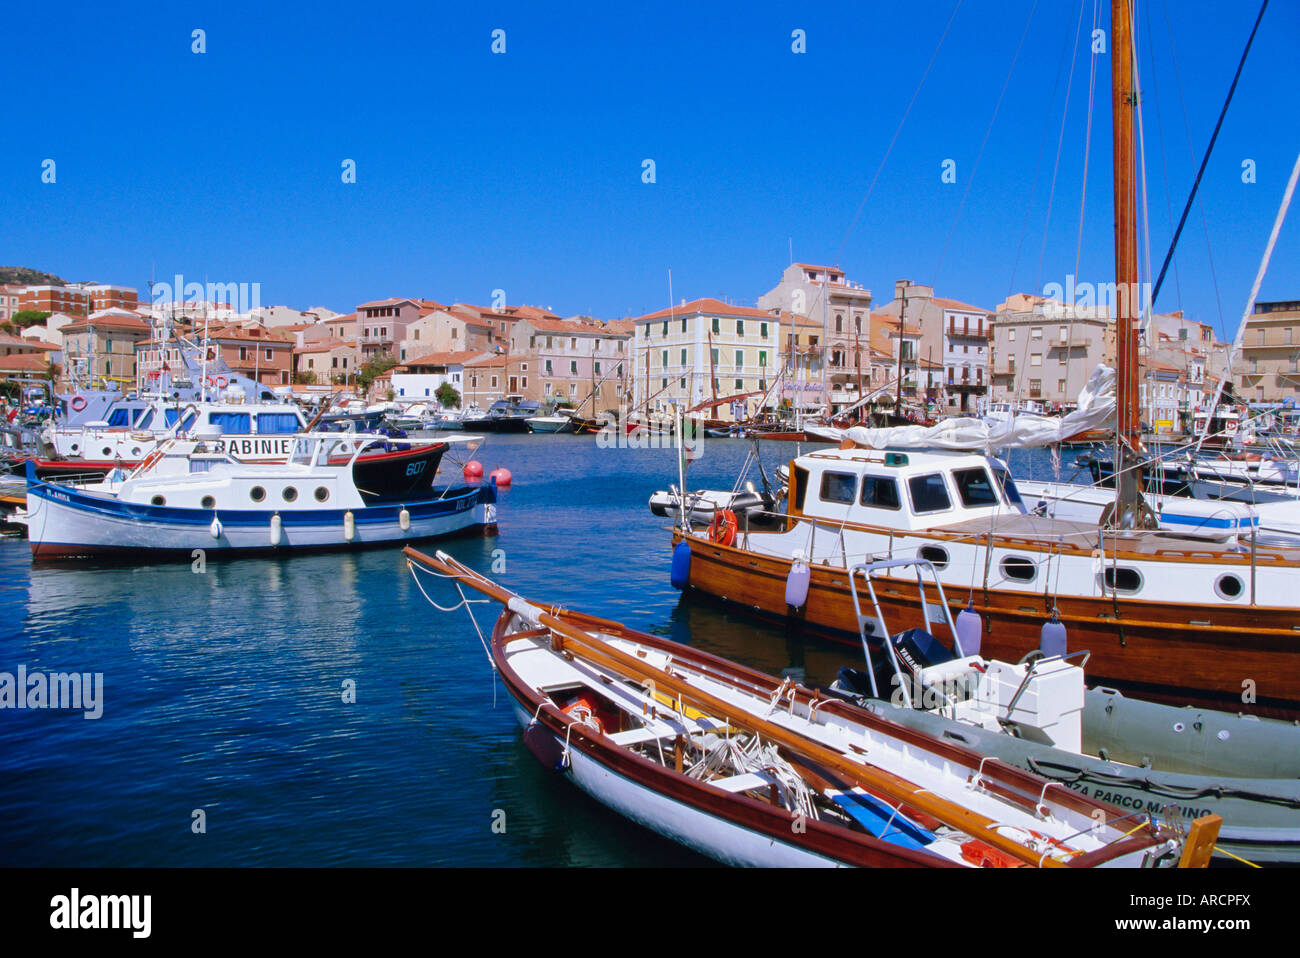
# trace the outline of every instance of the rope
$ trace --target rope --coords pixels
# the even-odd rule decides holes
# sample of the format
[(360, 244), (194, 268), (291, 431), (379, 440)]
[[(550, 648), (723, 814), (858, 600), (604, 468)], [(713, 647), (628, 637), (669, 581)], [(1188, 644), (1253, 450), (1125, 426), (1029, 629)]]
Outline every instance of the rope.
[(444, 613), (449, 613), (465, 608), (473, 625), (490, 664), (494, 671), (498, 668), (491, 654), (489, 645), (472, 612), (471, 604), (488, 604), (490, 599), (470, 599), (465, 596), (458, 577), (451, 575), (441, 574), (425, 568), (425, 573), (434, 577), (455, 580), (455, 585), (461, 600), (457, 605), (445, 608), (437, 604), (426, 592), (417, 574), (416, 565), (413, 561), (408, 559), (407, 564), (413, 579), (419, 590), (426, 600), (437, 610)]

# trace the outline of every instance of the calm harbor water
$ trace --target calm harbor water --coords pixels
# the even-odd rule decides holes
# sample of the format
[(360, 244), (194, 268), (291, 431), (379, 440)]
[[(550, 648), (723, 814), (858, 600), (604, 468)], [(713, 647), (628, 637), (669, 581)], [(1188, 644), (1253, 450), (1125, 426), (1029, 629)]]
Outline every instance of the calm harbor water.
[[(465, 612), (439, 614), (420, 595), (397, 549), (209, 563), (200, 575), (188, 565), (32, 566), (26, 540), (0, 539), (0, 671), (103, 672), (103, 717), (51, 710), (0, 709), (0, 865), (307, 866), (342, 865), (590, 866), (703, 864), (703, 860), (603, 809), (532, 759)], [(803, 667), (810, 682), (828, 684), (840, 665), (856, 662), (852, 648), (812, 638), (798, 639), (707, 601), (682, 599), (669, 583), (669, 532), (646, 508), (649, 494), (677, 480), (673, 449), (600, 449), (594, 436), (503, 436), (490, 438), (479, 456), (487, 471), (506, 465), (516, 481), (501, 497), (499, 538), (441, 543), (448, 552), (534, 601), (577, 608), (698, 646), (769, 672)], [(730, 488), (749, 443), (707, 439), (687, 481), (692, 488)], [(1045, 453), (1013, 462), (1018, 475), (1050, 476)], [(794, 452), (793, 444), (762, 444), (769, 474)], [(454, 605), (456, 592), (437, 579), (424, 584), (439, 605)], [(482, 604), (474, 612), (486, 632), (498, 608)], [(206, 816), (206, 833), (191, 831), (197, 808)], [(355, 683), (355, 703), (342, 701), (348, 681)]]

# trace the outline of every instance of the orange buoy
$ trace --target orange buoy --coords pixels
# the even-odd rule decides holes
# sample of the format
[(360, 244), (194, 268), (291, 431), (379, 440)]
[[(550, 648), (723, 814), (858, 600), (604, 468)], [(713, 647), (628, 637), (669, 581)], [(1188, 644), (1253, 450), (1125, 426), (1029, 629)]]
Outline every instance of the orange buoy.
[(483, 468), (481, 463), (477, 461), (471, 460), (465, 464), (463, 471), (465, 479), (469, 481), (476, 481), (481, 479), (483, 475)]
[(490, 475), (490, 479), (499, 487), (509, 487), (512, 482), (512, 475), (510, 471), (503, 466), (494, 470)]

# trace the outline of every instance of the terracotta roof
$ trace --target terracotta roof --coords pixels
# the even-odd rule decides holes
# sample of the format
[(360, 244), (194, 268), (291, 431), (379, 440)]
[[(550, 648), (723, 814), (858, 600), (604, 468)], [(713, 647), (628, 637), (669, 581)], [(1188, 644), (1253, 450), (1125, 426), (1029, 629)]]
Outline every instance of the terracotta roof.
[(604, 326), (570, 320), (543, 318), (525, 318), (524, 320), (539, 331), (549, 333), (556, 333), (564, 335), (581, 335), (598, 337), (604, 335), (624, 335), (631, 330), (611, 329)]
[(633, 322), (637, 323), (661, 320), (668, 318), (691, 316), (698, 313), (746, 318), (754, 318), (775, 321), (776, 317), (768, 311), (754, 308), (729, 305), (715, 298), (700, 298), (682, 305), (668, 308), (638, 317)]
[(483, 367), (505, 367), (507, 362), (507, 357), (503, 354), (484, 353), (479, 356), (479, 358), (465, 361), (464, 366)]
[(792, 325), (796, 326), (823, 329), (824, 325), (822, 321), (814, 319), (805, 315), (782, 310), (779, 316), (780, 323), (784, 325)]
[(330, 352), (337, 349), (356, 348), (356, 341), (327, 338), (322, 340), (315, 340), (301, 347), (294, 348), (293, 353), (298, 354)]
[(0, 371), (27, 372), (39, 371), (44, 373), (49, 367), (47, 357), (43, 355), (34, 353), (19, 353), (0, 357)]
[(837, 267), (831, 267), (798, 262), (791, 265), (806, 269), (831, 273), (832, 272), (844, 275), (844, 270)]
[(120, 313), (115, 313), (111, 315), (101, 315), (92, 320), (88, 318), (77, 320), (62, 327), (62, 333), (67, 334), (89, 330), (91, 326), (101, 329), (106, 327), (138, 332), (147, 334), (151, 332), (152, 326), (141, 319)]
[(458, 365), (462, 366), (476, 361), (480, 358), (493, 355), (481, 351), (461, 350), (459, 351), (436, 351), (424, 354), (399, 364), (395, 369), (409, 369), (418, 367)]
[(932, 297), (929, 301), (945, 309), (956, 310), (988, 314), (993, 312), (984, 308), (972, 305), (951, 299), (936, 297)]

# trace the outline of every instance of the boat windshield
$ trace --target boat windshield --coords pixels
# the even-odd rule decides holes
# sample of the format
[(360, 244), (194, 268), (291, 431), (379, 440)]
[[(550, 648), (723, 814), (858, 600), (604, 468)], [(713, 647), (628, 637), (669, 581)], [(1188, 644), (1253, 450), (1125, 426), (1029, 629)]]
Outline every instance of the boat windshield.
[(1008, 502), (1017, 508), (1022, 513), (1026, 511), (1023, 501), (1016, 485), (1008, 470), (1000, 464), (995, 463), (992, 468), (999, 486)]

